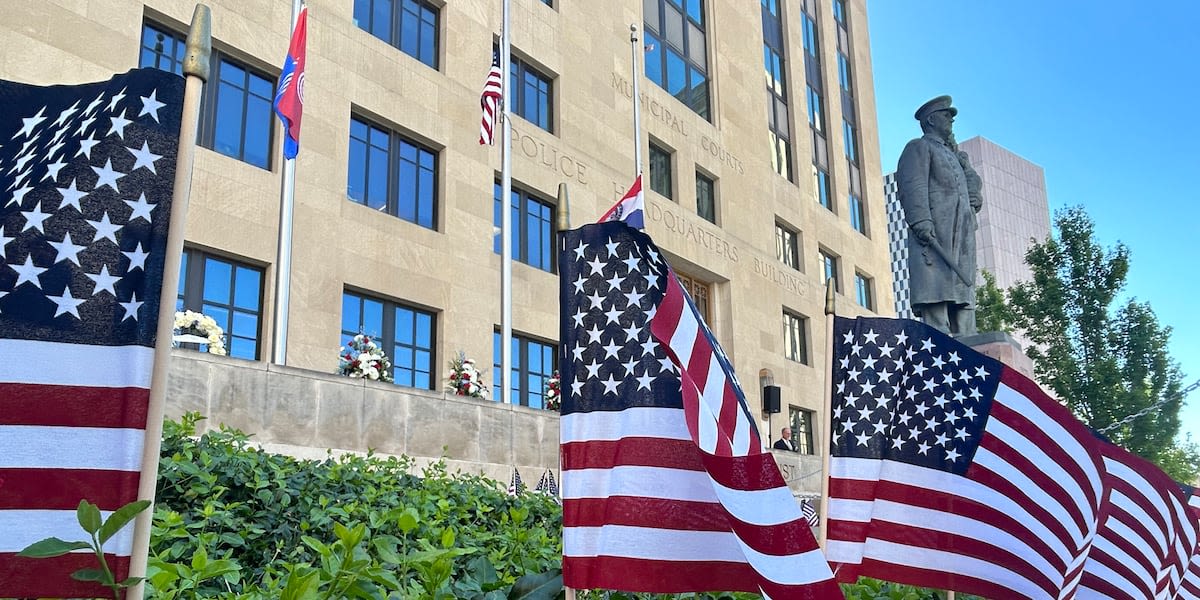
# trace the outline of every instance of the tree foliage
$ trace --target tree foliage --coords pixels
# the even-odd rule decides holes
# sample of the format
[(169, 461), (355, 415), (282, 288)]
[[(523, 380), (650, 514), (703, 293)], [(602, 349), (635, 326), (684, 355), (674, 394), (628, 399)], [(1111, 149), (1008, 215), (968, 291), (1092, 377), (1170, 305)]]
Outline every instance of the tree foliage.
[(1004, 291), (997, 286), (995, 276), (987, 270), (982, 270), (981, 274), (985, 284), (976, 288), (976, 321), (977, 329), (981, 332), (1001, 332), (1012, 333), (1014, 316), (1006, 300)]
[[(1176, 445), (1182, 399), (1180, 393), (1182, 373), (1167, 351), (1172, 328), (1161, 325), (1149, 304), (1132, 299), (1119, 302), (1130, 266), (1130, 251), (1121, 243), (1106, 249), (1095, 240), (1094, 223), (1080, 206), (1055, 213), (1056, 236), (1031, 247), (1025, 257), (1034, 277), (1009, 289), (1008, 300), (1014, 323), (1033, 343), (1027, 351), (1034, 363), (1038, 380), (1066, 403), (1088, 426), (1105, 432), (1115, 443), (1158, 464), (1177, 480), (1192, 481), (1200, 470), (1200, 458), (1193, 445)], [(1128, 418), (1144, 410), (1148, 412), (1125, 423)]]

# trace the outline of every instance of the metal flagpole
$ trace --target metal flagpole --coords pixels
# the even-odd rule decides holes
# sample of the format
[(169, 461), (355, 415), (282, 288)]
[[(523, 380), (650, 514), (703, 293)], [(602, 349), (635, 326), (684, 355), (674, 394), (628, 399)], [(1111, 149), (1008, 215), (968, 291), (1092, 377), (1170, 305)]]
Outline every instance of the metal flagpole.
[[(186, 44), (186, 54), (181, 67), (186, 79), (171, 209), (160, 296), (153, 369), (149, 397), (138, 499), (151, 501), (151, 506), (137, 515), (134, 525), (134, 532), (129, 577), (144, 577), (146, 573), (157, 478), (172, 335), (174, 327), (174, 313), (185, 234), (185, 225), (190, 195), (202, 89), (210, 74), (211, 38), (211, 11), (206, 5), (199, 4), (195, 7)], [(129, 589), (126, 595), (127, 600), (142, 600), (145, 586), (140, 584)]]
[(644, 53), (644, 48), (639, 48), (638, 28), (636, 24), (630, 24), (631, 59), (632, 71), (631, 78), (632, 84), (634, 126), (635, 166), (635, 178), (643, 173), (642, 152), (641, 120), (640, 111), (640, 86), (641, 72), (638, 67), (638, 59), (639, 49)]
[(502, 91), (500, 100), (502, 125), (501, 220), (501, 295), (502, 299), (501, 318), (501, 400), (503, 404), (511, 404), (512, 326), (512, 266), (511, 167), (512, 132), (510, 115), (511, 39), (509, 34), (510, 14), (510, 0), (504, 0), (502, 6), (501, 48)]
[[(565, 251), (566, 233), (570, 228), (570, 206), (567, 183), (559, 183), (558, 190), (558, 200), (556, 224), (558, 231), (558, 244), (560, 251)], [(565, 600), (575, 600), (576, 596), (575, 589), (568, 587), (564, 587), (565, 596)], [(560, 342), (558, 351), (560, 360), (565, 358), (566, 354), (565, 349)]]
[[(272, 363), (279, 365), (286, 365), (286, 355), (289, 311), (290, 303), (290, 274), (291, 268), (295, 182), (295, 158), (284, 158), (282, 173), (279, 228), (275, 284), (275, 301), (273, 325), (273, 342)], [(289, 40), (294, 34), (297, 21), (303, 5), (303, 0), (293, 0), (291, 34)]]
[(826, 426), (817, 430), (825, 433), (821, 487), (820, 508), (818, 530), (818, 544), (824, 550), (827, 544), (828, 515), (829, 511), (829, 485), (832, 445), (832, 379), (834, 340), (835, 296), (832, 278), (827, 278), (825, 309), (826, 320), (825, 381), (822, 409), (819, 417)]

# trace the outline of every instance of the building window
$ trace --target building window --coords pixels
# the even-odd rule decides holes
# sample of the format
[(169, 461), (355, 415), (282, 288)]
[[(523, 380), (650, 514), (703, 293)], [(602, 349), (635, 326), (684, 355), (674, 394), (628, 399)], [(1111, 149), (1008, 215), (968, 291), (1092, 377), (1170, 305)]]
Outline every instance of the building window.
[(420, 0), (354, 0), (353, 14), (354, 22), (358, 27), (427, 65), (437, 70), (438, 29), (439, 9), (433, 4)]
[(218, 257), (193, 249), (187, 249), (182, 256), (176, 310), (192, 310), (212, 317), (225, 333), (226, 350), (229, 356), (251, 360), (259, 359), (261, 332), (263, 269), (235, 260)]
[(666, 198), (673, 199), (672, 172), (672, 157), (669, 151), (651, 143), (649, 149), (650, 189)]
[[(231, 59), (218, 50), (213, 50), (210, 62), (213, 71), (202, 95), (198, 143), (202, 146), (264, 169), (270, 169), (273, 118), (272, 109), (275, 87), (275, 77)], [(184, 37), (148, 23), (144, 26), (138, 66), (163, 69), (182, 75)]]
[(857, 163), (857, 143), (855, 127), (849, 121), (843, 120), (843, 129), (845, 149), (845, 155), (848, 160), (853, 163)]
[(356, 117), (352, 117), (350, 126), (347, 195), (353, 201), (430, 229), (436, 227), (437, 167), (437, 151)]
[(807, 318), (784, 310), (783, 316), (784, 355), (787, 359), (804, 364), (808, 364), (807, 342), (806, 335)]
[(840, 86), (843, 91), (852, 94), (853, 88), (851, 76), (849, 58), (844, 54), (840, 52), (838, 54), (839, 80)]
[(511, 64), (510, 89), (512, 90), (511, 111), (546, 131), (553, 132), (552, 117), (552, 79), (520, 59), (513, 58)]
[(809, 455), (815, 454), (814, 433), (813, 427), (814, 415), (813, 411), (803, 409), (793, 406), (789, 406), (789, 424), (792, 430), (792, 439), (799, 453)]
[(829, 210), (834, 211), (829, 173), (816, 165), (813, 165), (812, 169), (814, 181), (814, 187), (819, 204)]
[[(555, 370), (555, 344), (542, 342), (514, 334), (511, 339), (512, 366), (510, 370), (511, 386), (510, 401), (515, 404), (536, 408), (544, 408), (544, 395), (545, 385)], [(493, 399), (500, 401), (502, 388), (501, 335), (498, 331), (493, 334)]]
[(396, 303), (347, 291), (343, 293), (341, 335), (341, 346), (345, 347), (355, 335), (361, 333), (375, 339), (392, 360), (394, 384), (423, 389), (434, 389), (435, 341), (435, 313)]
[(798, 235), (795, 231), (780, 223), (776, 222), (775, 227), (775, 234), (777, 254), (777, 258), (784, 264), (794, 269), (800, 270)]
[(860, 197), (854, 194), (850, 194), (849, 199), (850, 219), (852, 227), (857, 231), (865, 235), (867, 233), (866, 226), (866, 222), (863, 203)]
[(846, 9), (844, 0), (833, 0), (834, 19), (841, 25), (844, 26), (846, 22)]
[(643, 10), (645, 17), (645, 64), (646, 76), (705, 119), (710, 120), (710, 106), (708, 90), (707, 48), (703, 0), (643, 0)]
[(712, 223), (716, 223), (715, 186), (714, 180), (697, 171), (696, 174), (696, 188), (697, 214), (702, 218)]
[(782, 23), (778, 0), (761, 0), (761, 7), (764, 39), (763, 48), (767, 90), (769, 135), (772, 164), (777, 173), (793, 182), (793, 176), (791, 161), (790, 116), (786, 78), (786, 65)]
[(710, 318), (709, 307), (710, 288), (709, 284), (697, 279), (676, 271), (676, 275), (683, 289), (688, 292), (706, 324), (711, 322)]
[(859, 305), (870, 310), (874, 310), (873, 291), (872, 292), (873, 283), (872, 278), (866, 276), (860, 273), (855, 273), (855, 279), (856, 297)]
[(821, 261), (823, 277), (825, 281), (832, 280), (835, 292), (841, 292), (840, 281), (838, 275), (838, 258), (829, 253), (824, 250), (819, 250), (819, 256)]
[[(525, 191), (512, 187), (510, 204), (511, 222), (514, 228), (511, 238), (511, 249), (513, 258), (541, 270), (553, 272), (555, 267), (553, 245), (555, 210), (552, 204), (537, 198)], [(500, 200), (501, 194), (501, 185), (497, 182), (494, 186), (494, 225), (499, 231), (502, 219)], [(501, 236), (497, 234), (494, 240), (493, 249), (498, 255), (501, 251)]]

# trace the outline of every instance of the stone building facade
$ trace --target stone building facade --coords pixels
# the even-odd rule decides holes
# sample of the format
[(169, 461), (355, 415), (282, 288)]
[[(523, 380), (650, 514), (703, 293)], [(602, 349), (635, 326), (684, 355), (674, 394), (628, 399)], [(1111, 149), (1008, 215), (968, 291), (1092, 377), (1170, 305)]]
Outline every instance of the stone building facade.
[[(706, 310), (709, 323), (745, 381), (751, 406), (776, 436), (783, 417), (795, 421), (815, 454), (824, 442), (819, 411), (825, 379), (824, 279), (834, 277), (842, 314), (895, 314), (883, 295), (891, 283), (865, 0), (605, 0), (511, 0), (514, 69), (512, 174), (515, 245), (513, 270), (514, 400), (530, 409), (478, 403), (479, 410), (520, 411), (521, 419), (482, 419), (471, 435), (505, 437), (553, 450), (490, 454), (493, 445), (448, 443), (464, 433), (456, 411), (422, 422), (421, 454), (446, 445), (449, 458), (487, 467), (527, 461), (554, 468), (557, 428), (539, 415), (543, 382), (559, 363), (555, 224), (558, 184), (568, 184), (573, 222), (594, 221), (634, 180), (633, 77), (639, 79), (647, 185), (647, 229)], [(168, 410), (208, 409), (210, 420), (244, 428), (268, 443), (334, 448), (407, 447), (380, 441), (415, 417), (405, 410), (364, 412), (341, 422), (327, 410), (294, 407), (317, 387), (332, 388), (339, 346), (357, 330), (377, 334), (397, 367), (395, 390), (370, 397), (373, 406), (396, 394), (431, 402), (444, 397), (448, 361), (460, 350), (485, 366), (499, 361), (499, 147), (479, 146), (480, 93), (501, 25), (500, 0), (310, 0), (304, 117), (296, 180), (287, 367), (271, 365), (280, 205), (282, 131), (269, 106), (289, 40), (291, 2), (284, 0), (211, 0), (215, 67), (204, 97), (179, 306), (208, 312), (228, 331), (231, 358), (180, 356)], [(141, 65), (176, 70), (193, 3), (170, 0), (75, 1), (9, 2), (0, 29), (0, 78), (41, 84), (96, 81)], [(784, 412), (770, 420), (761, 411), (760, 381), (781, 386)], [(639, 72), (630, 66), (629, 24), (645, 31)], [(539, 427), (537, 436), (513, 434), (522, 419)], [(189, 378), (188, 365), (199, 365), (217, 375)], [(321, 435), (294, 435), (308, 423)]]

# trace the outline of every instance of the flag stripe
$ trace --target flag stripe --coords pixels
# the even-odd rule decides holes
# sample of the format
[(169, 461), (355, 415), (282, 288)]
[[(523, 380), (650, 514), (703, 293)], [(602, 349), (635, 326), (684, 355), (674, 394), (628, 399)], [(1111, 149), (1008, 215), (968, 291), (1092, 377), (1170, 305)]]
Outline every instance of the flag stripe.
[[(17, 339), (4, 339), (4, 356), (38, 357), (38, 360), (10, 360), (0, 361), (0, 382), (66, 386), (121, 388), (135, 387), (149, 388), (154, 349), (137, 345), (121, 346), (103, 346)], [(69, 365), (69, 368), (48, 368), (45, 360), (53, 359), (57, 364)]]
[(576, 442), (562, 444), (560, 454), (562, 465), (570, 465), (570, 469), (604, 469), (619, 466), (639, 466), (658, 467), (692, 471), (699, 471), (703, 469), (703, 465), (691, 441), (666, 440), (651, 438), (627, 438), (618, 441)]
[[(45, 593), (48, 582), (53, 582), (55, 593), (64, 597), (81, 598), (102, 598), (111, 596), (111, 591), (94, 582), (81, 582), (72, 580), (70, 575), (79, 569), (96, 569), (97, 559), (93, 553), (72, 553), (58, 557), (37, 559), (17, 557), (15, 553), (0, 552), (0, 573), (6, 574), (0, 591), (7, 596), (22, 597), (38, 597)], [(119, 582), (128, 576), (130, 557), (106, 554), (106, 560)], [(68, 539), (77, 539), (78, 535)]]
[(140, 429), (145, 427), (149, 396), (149, 389), (132, 387), (114, 388), (8, 383), (0, 383), (0, 425), (17, 425), (63, 427), (133, 428)]
[(628, 437), (635, 438), (657, 438), (686, 441), (690, 442), (691, 438), (682, 419), (682, 410), (678, 408), (646, 407), (633, 407), (618, 411), (596, 411), (566, 414), (561, 417), (560, 424), (563, 445), (576, 442), (613, 441)]
[(119, 471), (139, 471), (141, 463), (144, 431), (135, 429), (64, 427), (13, 426), (0, 425), (0, 439), (5, 441), (6, 451), (0, 455), (0, 468), (69, 469), (97, 469)]
[[(997, 600), (1014, 598), (1014, 590), (1031, 598), (1052, 598), (1058, 595), (1047, 595), (1045, 590), (1037, 587), (1018, 575), (988, 561), (959, 555), (954, 553), (918, 548), (903, 547), (889, 550), (886, 543), (881, 542), (873, 544), (875, 551), (859, 565), (852, 569), (844, 567), (836, 572), (838, 580), (845, 580), (849, 572), (872, 573), (889, 581), (946, 582), (942, 587), (958, 590), (969, 589), (979, 595)], [(840, 551), (841, 542), (830, 540), (827, 548)]]
[[(66, 510), (12, 510), (0, 511), (0, 531), (5, 532), (0, 538), (0, 553), (15, 553), (38, 541), (50, 537), (56, 537), (66, 540), (81, 540), (87, 535), (82, 529), (78, 521), (76, 509)], [(120, 556), (128, 556), (132, 550), (133, 528), (131, 523), (124, 528), (104, 544), (104, 551)], [(107, 519), (113, 511), (101, 510), (102, 519)]]
[(717, 497), (708, 475), (701, 471), (686, 471), (653, 467), (619, 466), (609, 469), (574, 469), (563, 466), (564, 475), (561, 487), (564, 500), (580, 498), (601, 498), (607, 496), (635, 496), (696, 502), (717, 502)]
[[(563, 561), (564, 572), (570, 572), (597, 588), (612, 589), (654, 589), (661, 593), (680, 593), (692, 591), (725, 591), (758, 592), (753, 569), (742, 561), (696, 561), (651, 560), (609, 556), (564, 556)], [(681, 573), (687, 573), (687, 578), (679, 577)]]
[[(127, 503), (131, 493), (135, 493), (141, 473), (134, 471), (122, 471), (71, 469), (24, 469), (0, 468), (0, 510), (41, 508), (67, 510), (74, 510), (81, 500), (85, 499), (103, 509), (114, 510)], [(89, 490), (87, 498), (82, 497), (80, 490)]]
[(629, 496), (610, 496), (606, 498), (585, 498), (564, 502), (563, 513), (564, 528), (579, 527), (600, 527), (606, 525), (616, 525), (649, 528), (706, 531), (728, 531), (727, 515), (716, 503), (687, 501)]

